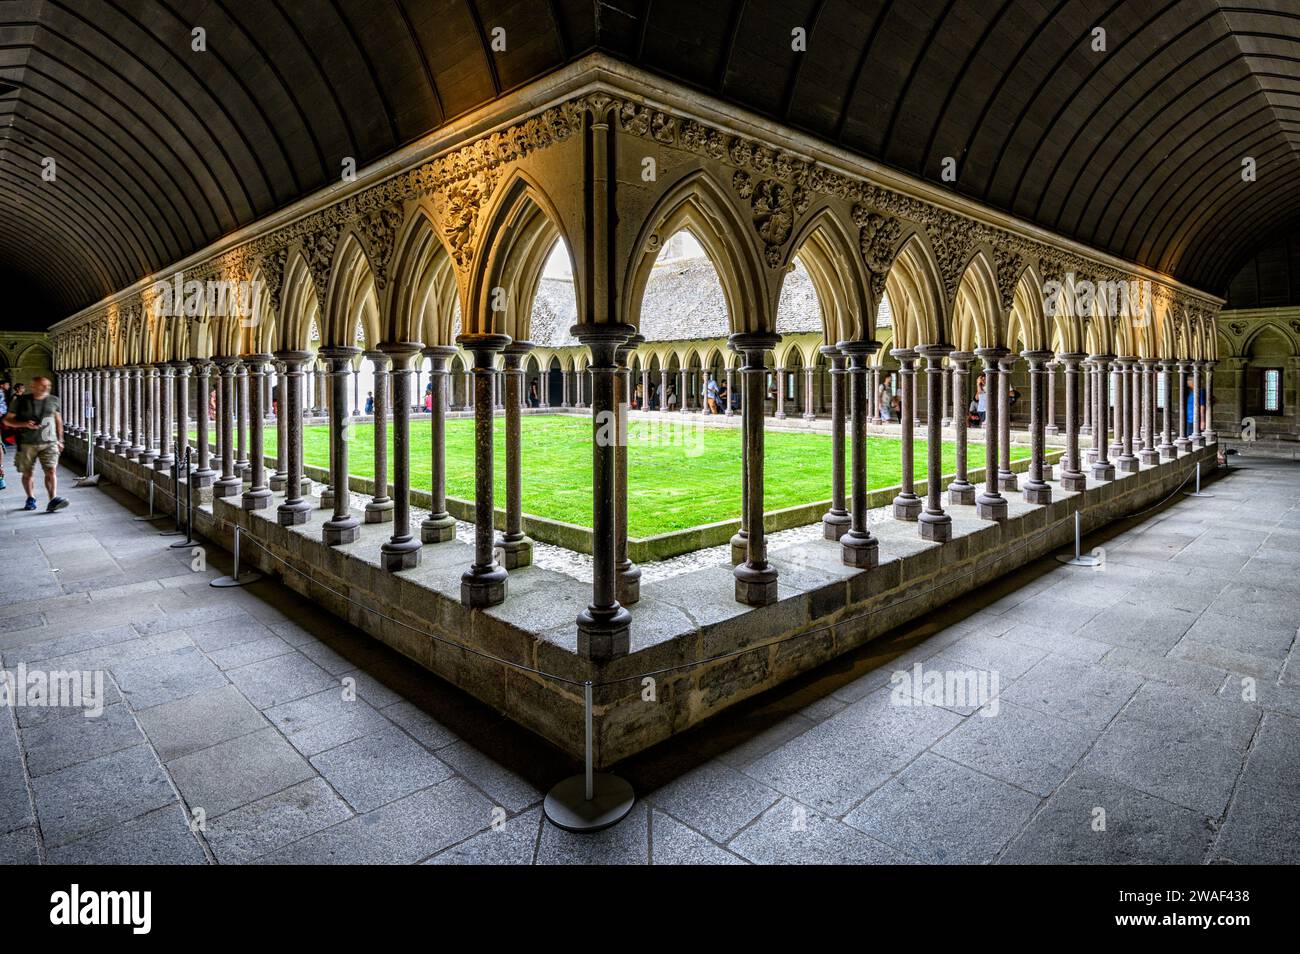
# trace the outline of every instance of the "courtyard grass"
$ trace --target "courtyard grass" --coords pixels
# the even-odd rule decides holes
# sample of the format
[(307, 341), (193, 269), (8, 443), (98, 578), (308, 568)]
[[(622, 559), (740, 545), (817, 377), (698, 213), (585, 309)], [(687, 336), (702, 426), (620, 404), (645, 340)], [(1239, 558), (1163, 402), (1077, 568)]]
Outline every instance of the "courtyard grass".
[[(633, 415), (628, 434), (629, 535), (646, 537), (738, 517), (740, 509), (740, 429), (731, 427), (694, 427), (678, 423), (637, 420)], [(592, 425), (589, 418), (570, 415), (525, 415), (522, 420), (523, 508), (528, 514), (590, 527), (592, 507)], [(765, 436), (765, 509), (770, 511), (829, 499), (831, 492), (831, 439), (828, 434), (768, 431)], [(457, 418), (446, 421), (446, 483), (449, 496), (473, 500), (473, 419)], [(901, 482), (899, 438), (869, 436), (867, 452), (869, 483), (872, 490)], [(418, 489), (430, 490), (430, 428), (427, 421), (413, 421), (411, 439), (412, 485)], [(348, 470), (355, 476), (373, 477), (373, 424), (359, 423), (352, 426)], [(307, 465), (328, 468), (328, 428), (317, 424), (304, 429), (304, 457)], [(495, 421), (495, 491), (498, 508), (505, 500), (505, 430), (503, 417)], [(982, 432), (974, 432), (968, 447), (968, 467), (973, 470), (983, 466)], [(918, 437), (915, 443), (915, 474), (919, 480), (925, 473), (926, 442)], [(955, 471), (955, 445), (945, 442), (942, 460), (945, 475)], [(265, 429), (266, 454), (274, 456), (276, 434), (274, 425)], [(1028, 457), (1028, 448), (1012, 447), (1013, 460)], [(390, 425), (388, 443), (392, 478)]]

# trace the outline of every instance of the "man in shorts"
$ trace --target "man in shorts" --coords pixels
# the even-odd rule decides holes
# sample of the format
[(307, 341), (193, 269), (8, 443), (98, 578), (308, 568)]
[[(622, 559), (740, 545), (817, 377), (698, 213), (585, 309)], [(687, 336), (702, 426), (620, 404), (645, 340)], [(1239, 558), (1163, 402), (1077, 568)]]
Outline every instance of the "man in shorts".
[(15, 397), (3, 422), (17, 430), (17, 447), (15, 463), (22, 475), (22, 482), (26, 497), (24, 509), (30, 511), (37, 508), (34, 492), (33, 470), (38, 459), (43, 469), (45, 485), (49, 499), (46, 512), (55, 512), (68, 506), (68, 500), (57, 495), (57, 468), (59, 455), (63, 448), (63, 422), (59, 398), (50, 393), (51, 382), (43, 376), (33, 379), (31, 393)]

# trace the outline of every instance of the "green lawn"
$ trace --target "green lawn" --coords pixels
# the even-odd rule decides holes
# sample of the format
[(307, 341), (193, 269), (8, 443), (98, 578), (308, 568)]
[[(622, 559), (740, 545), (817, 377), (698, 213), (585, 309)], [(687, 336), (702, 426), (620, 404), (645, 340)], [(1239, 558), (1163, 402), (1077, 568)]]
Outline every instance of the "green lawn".
[[(629, 427), (629, 532), (632, 537), (644, 537), (737, 517), (740, 506), (740, 432), (738, 428), (692, 428), (637, 420), (634, 414)], [(526, 415), (523, 419), (523, 506), (527, 513), (588, 527), (592, 509), (592, 426), (589, 418), (566, 415)], [(766, 434), (765, 510), (773, 510), (830, 498), (831, 440), (829, 434), (772, 432)], [(473, 499), (473, 420), (459, 417), (446, 423), (448, 495)], [(868, 472), (872, 489), (900, 483), (899, 440), (872, 436), (868, 440)], [(356, 476), (373, 477), (373, 424), (355, 424), (349, 450), (349, 471)], [(414, 487), (429, 490), (430, 429), (426, 420), (412, 424), (412, 480)], [(308, 427), (304, 435), (306, 464), (328, 467), (327, 430), (324, 425)], [(497, 506), (503, 505), (505, 490), (504, 419), (497, 417), (495, 479)], [(983, 466), (982, 432), (975, 432), (969, 445), (970, 469)], [(915, 473), (919, 479), (925, 475), (926, 441), (916, 440)], [(955, 470), (954, 445), (944, 444), (944, 474)], [(275, 428), (265, 430), (267, 456), (275, 454)], [(1012, 447), (1013, 458), (1028, 457), (1027, 448)]]

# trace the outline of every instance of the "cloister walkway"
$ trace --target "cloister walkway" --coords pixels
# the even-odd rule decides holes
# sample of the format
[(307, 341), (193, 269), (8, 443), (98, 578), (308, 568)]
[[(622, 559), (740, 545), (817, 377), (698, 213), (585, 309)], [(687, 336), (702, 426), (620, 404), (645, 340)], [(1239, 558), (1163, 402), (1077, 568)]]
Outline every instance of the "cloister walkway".
[[(0, 708), (0, 862), (605, 862), (652, 863), (831, 862), (1300, 862), (1300, 590), (1300, 465), (1249, 459), (1210, 486), (1214, 498), (1178, 498), (1087, 543), (1105, 548), (1105, 568), (1091, 571), (1039, 560), (996, 585), (746, 704), (619, 767), (642, 796), (629, 819), (594, 837), (568, 834), (541, 820), (541, 795), (572, 766), (525, 731), (271, 580), (240, 590), (210, 589), (207, 581), (229, 569), (227, 555), (209, 548), (209, 565), (195, 571), (190, 550), (169, 550), (132, 498), (113, 486), (69, 491), (73, 506), (60, 514), (22, 513), (12, 491), (0, 497), (0, 654), (6, 669), (107, 670), (108, 707), (100, 718), (49, 708)], [(999, 674), (995, 717), (963, 707), (897, 705), (889, 674), (918, 664), (942, 671), (977, 669)]]

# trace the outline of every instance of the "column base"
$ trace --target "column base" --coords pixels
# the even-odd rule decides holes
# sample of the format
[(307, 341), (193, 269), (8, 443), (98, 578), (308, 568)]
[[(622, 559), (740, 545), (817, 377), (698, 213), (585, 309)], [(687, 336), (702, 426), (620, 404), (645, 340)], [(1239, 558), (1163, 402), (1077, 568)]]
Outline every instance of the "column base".
[(918, 523), (921, 539), (933, 542), (946, 542), (952, 540), (952, 518), (945, 513), (932, 514), (927, 512), (921, 514), (918, 519)]
[(1159, 459), (1159, 455), (1155, 449), (1143, 449), (1138, 453), (1139, 462), (1144, 465), (1154, 465), (1158, 463)]
[(533, 550), (533, 541), (525, 535), (519, 539), (509, 540), (502, 538), (498, 539), (494, 546), (500, 552), (499, 561), (507, 570), (518, 569), (532, 564)]
[(832, 541), (839, 540), (851, 528), (851, 516), (846, 512), (837, 513), (831, 510), (822, 517), (823, 533), (823, 538)]
[(912, 521), (918, 519), (922, 506), (920, 498), (913, 493), (903, 492), (896, 496), (893, 502), (893, 515), (895, 519)]
[(1116, 460), (1123, 454), (1123, 445), (1119, 443), (1112, 443), (1107, 447), (1108, 455), (1111, 460)]
[(1093, 428), (1089, 425), (1084, 425), (1079, 428), (1079, 434), (1085, 436), (1090, 436), (1093, 432)]
[(1050, 504), (1052, 499), (1052, 489), (1047, 483), (1036, 483), (1032, 481), (1027, 482), (1022, 491), (1022, 498), (1026, 503), (1045, 506)]
[(277, 523), (282, 526), (293, 526), (307, 523), (311, 508), (307, 501), (299, 501), (295, 504), (280, 504), (277, 508)]
[(385, 500), (367, 502), (364, 508), (364, 519), (365, 523), (391, 522), (393, 520), (394, 504), (393, 499), (389, 498)]
[(1044, 431), (1046, 435), (1055, 436), (1059, 434), (1060, 432), (1059, 426), (1054, 424), (1045, 425)]
[(1160, 459), (1165, 460), (1177, 459), (1178, 454), (1177, 450), (1173, 444), (1163, 444), (1157, 447), (1157, 451)]
[(484, 608), (500, 604), (505, 600), (507, 594), (508, 572), (495, 562), (491, 567), (483, 569), (472, 568), (463, 574), (461, 580), (461, 603), (472, 608)]
[(1087, 488), (1087, 477), (1082, 473), (1070, 473), (1066, 472), (1061, 474), (1059, 482), (1063, 490), (1070, 492), (1084, 492)]
[(396, 543), (390, 540), (381, 545), (380, 552), (380, 567), (386, 571), (392, 572), (416, 568), (420, 563), (422, 548), (418, 541), (412, 540)]
[(840, 540), (841, 548), (841, 562), (848, 566), (861, 569), (878, 567), (879, 557), (879, 541), (867, 533), (859, 534), (850, 529)]
[(801, 418), (806, 421), (816, 421), (816, 415), (812, 413), (804, 413)]
[(152, 461), (152, 468), (157, 472), (170, 472), (172, 466), (174, 462), (174, 458), (170, 456), (159, 456)]
[(445, 512), (439, 515), (432, 515), (421, 522), (420, 529), (420, 539), (423, 544), (432, 544), (446, 542), (454, 539), (456, 531), (456, 519)]
[(640, 596), (641, 569), (629, 561), (626, 568), (616, 568), (616, 599), (624, 606), (638, 603)]
[(1203, 435), (1199, 435), (1192, 438), (1191, 443), (1193, 447), (1198, 449), (1206, 447), (1206, 439)]
[(225, 479), (217, 480), (213, 485), (212, 494), (214, 498), (224, 498), (237, 495), (242, 491), (242, 482), (237, 478), (233, 479)]
[(1091, 465), (1097, 462), (1099, 455), (1099, 451), (1095, 448), (1088, 448), (1085, 453), (1085, 459), (1087, 464)]
[(1204, 438), (1205, 444), (1208, 445), (1217, 443), (1217, 433), (1212, 431), (1206, 431)]
[(967, 481), (954, 480), (947, 488), (949, 503), (953, 505), (962, 505), (971, 506), (975, 505), (976, 493), (975, 487)]
[(1193, 443), (1187, 438), (1178, 438), (1174, 443), (1174, 445), (1178, 454), (1184, 454), (1190, 452)]
[(190, 481), (196, 489), (208, 488), (213, 486), (217, 476), (214, 471), (206, 471), (194, 471), (190, 476)]
[(613, 607), (598, 611), (591, 607), (579, 614), (577, 619), (578, 635), (577, 646), (579, 654), (593, 660), (609, 660), (627, 655), (630, 650), (630, 635), (631, 615), (626, 609), (616, 602)]
[(747, 533), (742, 530), (732, 536), (730, 543), (731, 549), (731, 560), (733, 567), (742, 563), (747, 559)]
[(322, 542), (329, 547), (353, 543), (360, 538), (360, 522), (354, 516), (348, 515), (341, 518), (328, 520), (322, 527)]
[(1099, 461), (1093, 464), (1092, 471), (1092, 477), (1097, 480), (1112, 481), (1116, 480), (1116, 470), (1114, 465), (1108, 461), (1104, 463)]
[(1000, 491), (1019, 491), (1020, 487), (1018, 477), (1014, 472), (1004, 471), (1000, 471), (998, 477), (998, 485)]
[(953, 420), (949, 417), (943, 417), (940, 423), (942, 428), (946, 428), (952, 426)]
[(976, 503), (976, 513), (978, 518), (990, 521), (1006, 521), (1008, 514), (1008, 502), (1006, 498), (985, 493), (978, 496)]
[(724, 416), (731, 417), (735, 417), (734, 410), (729, 407), (724, 411)]
[(271, 498), (271, 493), (269, 489), (263, 489), (259, 490), (252, 490), (244, 492), (241, 497), (241, 507), (245, 510), (257, 510), (266, 509), (269, 505)]
[(733, 569), (735, 580), (735, 601), (751, 606), (764, 606), (774, 604), (778, 599), (778, 574), (776, 569), (769, 564), (757, 568), (751, 567), (745, 562)]
[(788, 416), (782, 411), (778, 411), (774, 416), (775, 419), (780, 420), (785, 420)]
[(1041, 466), (1043, 480), (1052, 480), (1054, 471), (1053, 470), (1054, 465), (1044, 462)]
[(1140, 468), (1138, 458), (1133, 455), (1121, 455), (1116, 459), (1115, 464), (1118, 472), (1123, 473), (1137, 473)]
[(319, 498), (319, 505), (321, 509), (333, 509), (334, 505), (334, 492), (332, 488), (328, 487), (323, 489)]
[(282, 493), (287, 486), (288, 480), (287, 475), (279, 474), (272, 474), (269, 479), (269, 486), (272, 491), (276, 493)]
[(136, 445), (129, 448), (127, 452), (128, 459), (135, 461), (139, 461), (141, 457), (145, 452), (144, 447)]

